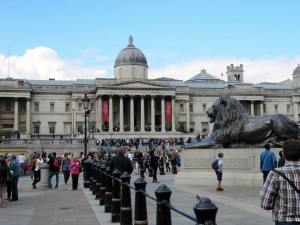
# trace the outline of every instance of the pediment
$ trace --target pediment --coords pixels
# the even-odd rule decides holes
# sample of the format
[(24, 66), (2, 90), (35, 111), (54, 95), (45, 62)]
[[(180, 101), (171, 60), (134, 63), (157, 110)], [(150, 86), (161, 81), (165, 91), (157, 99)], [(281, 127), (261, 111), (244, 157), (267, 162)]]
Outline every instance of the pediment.
[(102, 88), (117, 89), (163, 89), (170, 88), (169, 86), (156, 83), (152, 82), (138, 81), (128, 81), (126, 82), (122, 82), (111, 84), (104, 86), (102, 86)]

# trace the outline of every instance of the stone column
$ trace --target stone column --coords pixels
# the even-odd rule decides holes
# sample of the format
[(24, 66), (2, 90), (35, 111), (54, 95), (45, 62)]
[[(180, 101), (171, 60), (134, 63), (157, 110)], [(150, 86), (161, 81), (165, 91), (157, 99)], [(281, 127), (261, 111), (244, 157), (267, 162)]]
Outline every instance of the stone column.
[(260, 116), (263, 116), (264, 115), (263, 108), (263, 100), (260, 104)]
[(134, 97), (132, 94), (130, 97), (130, 132), (134, 132)]
[(124, 108), (123, 95), (120, 95), (120, 126), (119, 124), (120, 128), (120, 132), (122, 132), (123, 134), (124, 130)]
[(14, 130), (17, 131), (19, 130), (19, 113), (18, 102), (18, 98), (15, 98), (15, 102), (14, 113)]
[(113, 97), (111, 94), (109, 97), (109, 132), (113, 132)]
[(251, 101), (251, 116), (254, 116), (254, 101)]
[(295, 121), (296, 121), (300, 120), (298, 118), (299, 111), (298, 110), (298, 102), (293, 102), (293, 107), (294, 117)]
[(142, 95), (141, 98), (141, 132), (145, 132), (145, 110), (144, 97), (146, 97)]
[(29, 134), (27, 135), (31, 134), (31, 128), (30, 130), (31, 124), (31, 115), (30, 111), (31, 113), (30, 106), (30, 98), (27, 98), (26, 109), (26, 134)]
[(151, 132), (155, 132), (155, 109), (154, 102), (155, 104), (154, 100), (155, 96), (151, 96)]
[(48, 183), (49, 169), (50, 165), (46, 163), (40, 165), (41, 173), (41, 179), (39, 183), (37, 183), (37, 187), (43, 189), (47, 189), (48, 187)]
[(100, 95), (97, 96), (97, 102), (96, 100), (97, 105), (96, 118), (96, 125), (97, 129), (99, 129), (101, 133), (102, 131), (102, 124), (103, 126), (102, 119), (102, 96)]
[(76, 105), (76, 98), (72, 98), (72, 138), (74, 138), (74, 134), (76, 130), (76, 110), (77, 112), (76, 108), (77, 110)]
[(161, 96), (161, 115), (162, 113), (161, 118), (161, 132), (166, 132), (165, 126), (166, 128), (165, 119), (166, 119), (165, 116), (165, 96)]
[(175, 96), (172, 96), (172, 104), (171, 102), (172, 106), (172, 131), (175, 132), (176, 131), (175, 126)]
[(186, 100), (186, 128), (187, 132), (190, 132), (190, 115), (189, 104), (189, 100)]

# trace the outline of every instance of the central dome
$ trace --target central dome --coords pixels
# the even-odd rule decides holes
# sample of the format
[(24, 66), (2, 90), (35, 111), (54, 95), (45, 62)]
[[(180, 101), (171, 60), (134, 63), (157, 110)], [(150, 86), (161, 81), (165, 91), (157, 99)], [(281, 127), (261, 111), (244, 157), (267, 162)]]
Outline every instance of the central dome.
[(300, 75), (300, 63), (295, 69), (293, 72), (293, 75)]
[(145, 56), (141, 50), (137, 48), (133, 45), (133, 39), (131, 35), (129, 38), (129, 43), (127, 47), (121, 50), (117, 57), (116, 58), (114, 67), (125, 65), (140, 65), (144, 66), (148, 68), (147, 61)]

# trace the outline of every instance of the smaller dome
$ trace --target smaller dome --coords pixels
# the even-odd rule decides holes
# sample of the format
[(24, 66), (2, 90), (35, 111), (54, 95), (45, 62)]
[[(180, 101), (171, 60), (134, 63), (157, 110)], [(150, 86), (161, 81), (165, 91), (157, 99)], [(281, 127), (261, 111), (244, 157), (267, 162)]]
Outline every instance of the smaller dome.
[(292, 75), (300, 75), (300, 64), (294, 69), (296, 70), (294, 70)]
[(127, 47), (120, 51), (120, 52), (116, 58), (115, 63), (115, 67), (123, 65), (140, 65), (144, 66), (148, 68), (147, 61), (145, 56), (141, 50), (137, 48), (133, 45), (133, 39), (131, 35), (130, 35), (129, 39), (129, 43)]

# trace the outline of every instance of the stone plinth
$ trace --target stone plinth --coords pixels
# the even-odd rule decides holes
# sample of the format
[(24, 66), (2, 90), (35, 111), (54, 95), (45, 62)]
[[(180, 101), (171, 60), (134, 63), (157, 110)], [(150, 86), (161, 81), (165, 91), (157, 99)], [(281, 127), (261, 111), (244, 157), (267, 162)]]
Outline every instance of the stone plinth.
[(37, 183), (37, 187), (43, 189), (47, 189), (48, 187), (48, 183), (49, 169), (50, 165), (46, 163), (44, 163), (40, 165), (41, 173), (41, 179), (39, 183)]
[[(262, 186), (262, 174), (260, 171), (260, 154), (265, 149), (249, 148), (237, 148), (235, 149), (186, 149), (182, 151), (181, 158), (181, 162), (182, 164), (180, 170), (175, 178), (175, 185), (200, 186), (215, 186), (217, 181), (215, 172), (210, 167), (213, 160), (216, 159), (218, 153), (223, 152), (224, 154), (223, 165), (224, 163), (222, 186)], [(271, 149), (278, 158), (279, 156), (278, 152), (283, 149), (278, 148), (276, 149)]]

